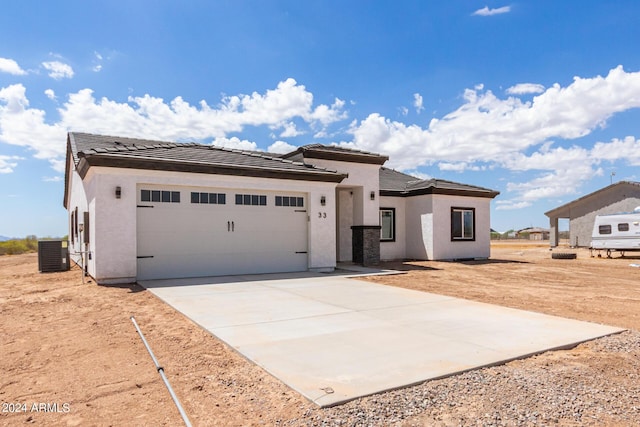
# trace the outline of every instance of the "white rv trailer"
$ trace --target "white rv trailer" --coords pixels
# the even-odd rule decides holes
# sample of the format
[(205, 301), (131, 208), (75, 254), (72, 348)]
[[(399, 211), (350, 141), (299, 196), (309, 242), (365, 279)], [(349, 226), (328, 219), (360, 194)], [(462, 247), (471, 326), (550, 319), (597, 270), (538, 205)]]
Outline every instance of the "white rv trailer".
[(606, 251), (607, 257), (611, 258), (611, 254), (614, 250), (620, 252), (622, 257), (626, 251), (640, 251), (640, 207), (637, 207), (634, 212), (628, 213), (621, 213), (605, 215), (598, 215), (595, 219), (590, 250), (593, 257), (596, 250), (598, 258), (601, 256), (601, 251)]

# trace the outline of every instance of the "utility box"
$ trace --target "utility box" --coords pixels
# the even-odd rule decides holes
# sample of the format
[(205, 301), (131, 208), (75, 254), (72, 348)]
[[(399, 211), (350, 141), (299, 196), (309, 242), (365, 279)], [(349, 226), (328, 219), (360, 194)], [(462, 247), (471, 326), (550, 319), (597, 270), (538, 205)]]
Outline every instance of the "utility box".
[(66, 271), (70, 269), (70, 261), (67, 241), (59, 240), (42, 240), (38, 242), (38, 268), (40, 272), (53, 272)]

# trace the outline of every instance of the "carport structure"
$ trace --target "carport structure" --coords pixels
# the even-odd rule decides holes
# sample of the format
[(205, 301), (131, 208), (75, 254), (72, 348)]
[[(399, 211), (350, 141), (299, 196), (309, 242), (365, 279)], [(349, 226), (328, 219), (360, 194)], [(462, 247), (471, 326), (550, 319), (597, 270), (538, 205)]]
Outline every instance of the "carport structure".
[(621, 212), (630, 212), (640, 205), (640, 182), (628, 181), (622, 181), (615, 183), (544, 213), (550, 220), (550, 244), (553, 248), (559, 244), (559, 231), (558, 227), (560, 219), (569, 219), (570, 245), (576, 247), (590, 247), (594, 222), (597, 215), (609, 214)]

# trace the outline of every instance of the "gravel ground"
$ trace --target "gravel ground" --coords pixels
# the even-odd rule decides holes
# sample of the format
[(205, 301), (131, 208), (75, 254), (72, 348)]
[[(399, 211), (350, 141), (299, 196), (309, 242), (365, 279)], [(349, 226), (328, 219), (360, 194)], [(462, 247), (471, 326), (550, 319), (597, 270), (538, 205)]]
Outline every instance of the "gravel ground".
[(627, 425), (640, 425), (640, 332), (628, 331), (583, 344), (571, 350), (545, 353), (525, 360), (517, 360), (505, 365), (486, 368), (400, 390), (359, 399), (339, 407), (309, 410), (303, 418), (282, 422), (283, 426), (311, 425), (316, 426), (451, 426), (517, 426), (572, 425), (578, 426)]

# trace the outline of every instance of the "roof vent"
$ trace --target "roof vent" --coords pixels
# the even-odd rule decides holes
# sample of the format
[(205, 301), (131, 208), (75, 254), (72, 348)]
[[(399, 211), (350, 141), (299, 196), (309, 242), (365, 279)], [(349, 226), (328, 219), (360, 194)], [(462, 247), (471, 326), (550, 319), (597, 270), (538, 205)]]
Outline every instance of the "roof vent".
[(639, 213), (640, 213), (640, 206), (639, 206), (635, 208), (634, 211), (634, 212)]

